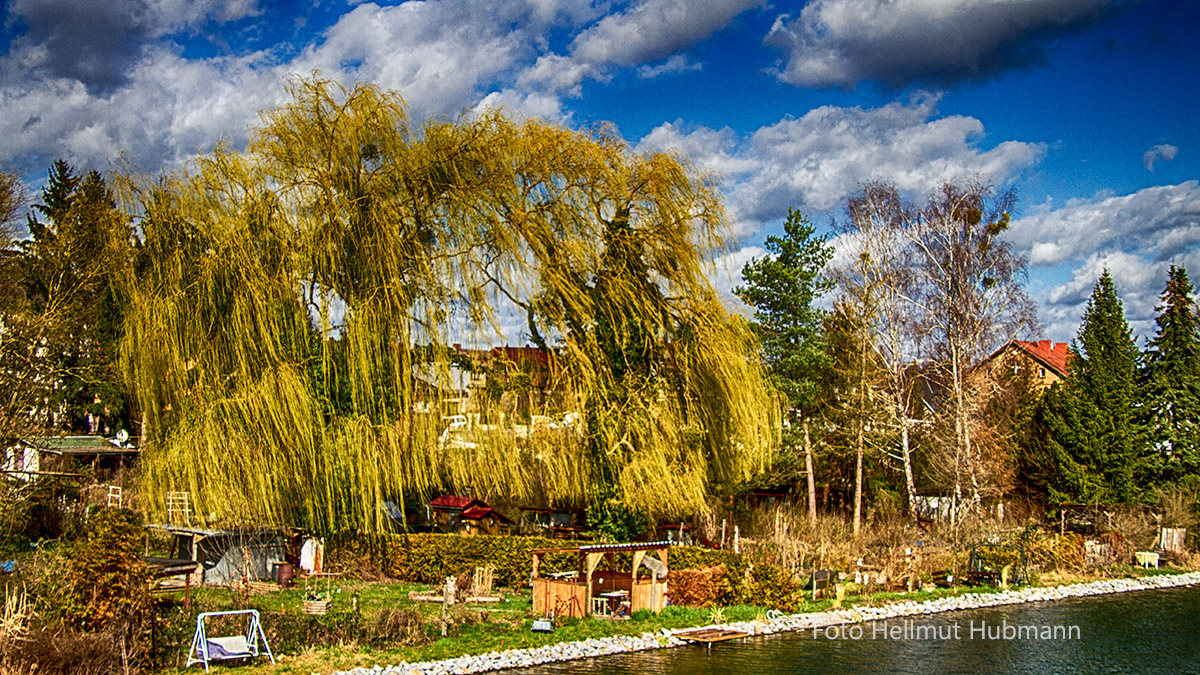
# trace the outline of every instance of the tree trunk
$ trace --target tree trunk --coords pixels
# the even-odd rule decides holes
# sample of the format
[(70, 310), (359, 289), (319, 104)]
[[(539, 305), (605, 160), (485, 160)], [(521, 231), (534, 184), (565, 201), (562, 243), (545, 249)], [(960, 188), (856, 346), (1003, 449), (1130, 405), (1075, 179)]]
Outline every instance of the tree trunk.
[(807, 480), (809, 521), (815, 525), (817, 521), (817, 508), (814, 471), (813, 454), (808, 421), (806, 418), (802, 423)]
[(864, 423), (860, 420), (857, 427), (856, 448), (856, 465), (855, 496), (853, 530), (854, 535), (858, 535), (861, 528), (861, 514), (863, 498), (863, 467), (864, 445)]
[(918, 522), (918, 517), (915, 499), (916, 495), (914, 475), (912, 466), (909, 427), (909, 421), (905, 413), (901, 427), (902, 435), (901, 439), (902, 443), (902, 455), (904, 467), (906, 486), (908, 508), (909, 514), (914, 522)]

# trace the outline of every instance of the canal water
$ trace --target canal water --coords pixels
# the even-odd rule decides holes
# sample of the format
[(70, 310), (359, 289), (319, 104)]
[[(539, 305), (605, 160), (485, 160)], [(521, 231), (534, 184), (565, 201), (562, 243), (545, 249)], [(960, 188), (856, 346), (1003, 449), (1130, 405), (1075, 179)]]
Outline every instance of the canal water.
[(804, 631), (763, 636), (705, 646), (687, 646), (545, 665), (527, 670), (509, 671), (523, 675), (562, 673), (607, 674), (646, 673), (701, 675), (832, 673), (909, 673), (921, 675), (951, 673), (1200, 673), (1200, 587), (1125, 593), (1044, 603), (997, 607), (859, 624), (861, 631), (845, 627), (824, 632)]

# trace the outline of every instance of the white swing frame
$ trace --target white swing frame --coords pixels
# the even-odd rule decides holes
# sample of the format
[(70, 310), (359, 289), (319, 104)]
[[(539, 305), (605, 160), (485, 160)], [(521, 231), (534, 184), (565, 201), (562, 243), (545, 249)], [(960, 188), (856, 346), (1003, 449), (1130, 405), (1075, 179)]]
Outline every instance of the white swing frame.
[[(258, 657), (264, 650), (274, 666), (275, 661), (262, 628), (258, 611), (253, 609), (199, 613), (197, 617), (196, 631), (189, 650), (186, 668), (198, 663), (203, 663), (206, 674), (211, 661)], [(207, 636), (206, 621), (209, 617), (243, 615), (249, 616), (249, 623), (245, 635), (240, 635), (211, 638)], [(211, 656), (209, 648), (209, 643), (215, 643), (231, 653), (224, 656)]]

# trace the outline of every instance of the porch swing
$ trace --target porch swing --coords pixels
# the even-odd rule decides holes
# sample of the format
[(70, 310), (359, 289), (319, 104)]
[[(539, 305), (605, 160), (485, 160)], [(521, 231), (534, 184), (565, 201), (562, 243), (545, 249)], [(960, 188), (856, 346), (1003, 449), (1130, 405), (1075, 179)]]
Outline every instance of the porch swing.
[[(200, 613), (197, 617), (196, 631), (192, 641), (185, 668), (197, 663), (203, 663), (207, 674), (211, 661), (239, 659), (259, 656), (263, 652), (275, 663), (274, 659), (261, 626), (258, 610), (252, 609)], [(246, 616), (248, 620), (247, 628), (245, 634), (222, 637), (208, 637), (206, 622), (210, 617), (231, 616)]]

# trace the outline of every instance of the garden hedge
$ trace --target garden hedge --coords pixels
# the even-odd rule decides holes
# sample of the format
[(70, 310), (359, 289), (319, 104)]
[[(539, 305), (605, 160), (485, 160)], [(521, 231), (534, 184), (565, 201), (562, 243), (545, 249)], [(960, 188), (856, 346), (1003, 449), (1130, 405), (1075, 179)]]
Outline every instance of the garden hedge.
[[(389, 577), (422, 583), (439, 584), (446, 576), (461, 576), (476, 567), (493, 566), (494, 585), (516, 589), (527, 586), (532, 573), (532, 549), (594, 545), (602, 542), (521, 536), (474, 536), (418, 533), (420, 534), (346, 535), (332, 539), (331, 554), (346, 552), (365, 560)], [(745, 603), (769, 607), (785, 607), (793, 604), (795, 580), (782, 570), (766, 563), (753, 563), (744, 556), (723, 551), (694, 547), (672, 546), (668, 554), (668, 566), (674, 570), (694, 570), (723, 566), (727, 572), (727, 589), (719, 599), (730, 604)], [(576, 568), (576, 559), (572, 554), (543, 556), (541, 572), (569, 571)], [(617, 566), (624, 567), (631, 564), (630, 553), (617, 555)]]

